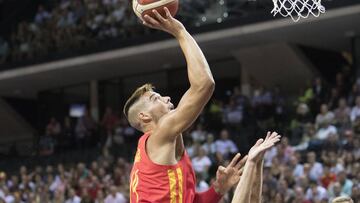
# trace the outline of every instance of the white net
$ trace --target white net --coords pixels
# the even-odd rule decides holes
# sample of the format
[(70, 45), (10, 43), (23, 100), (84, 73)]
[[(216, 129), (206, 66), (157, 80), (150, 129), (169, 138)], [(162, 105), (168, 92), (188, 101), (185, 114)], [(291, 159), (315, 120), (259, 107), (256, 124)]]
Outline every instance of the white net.
[(300, 18), (306, 18), (311, 14), (316, 17), (320, 17), (318, 16), (322, 13), (325, 13), (325, 7), (321, 4), (321, 0), (273, 0), (274, 6), (273, 10), (271, 12), (274, 16), (278, 14), (282, 15), (284, 17), (291, 17), (293, 21), (297, 22)]

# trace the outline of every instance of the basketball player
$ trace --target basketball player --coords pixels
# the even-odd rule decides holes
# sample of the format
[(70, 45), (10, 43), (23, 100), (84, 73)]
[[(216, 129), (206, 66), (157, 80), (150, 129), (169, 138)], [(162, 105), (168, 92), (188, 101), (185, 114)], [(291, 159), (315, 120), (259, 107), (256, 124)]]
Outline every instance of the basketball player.
[(263, 182), (262, 178), (263, 162), (265, 152), (272, 147), (278, 142), (280, 141), (281, 136), (274, 132), (272, 133), (268, 132), (265, 139), (259, 139), (256, 143), (250, 150), (248, 154), (247, 160), (241, 178), (235, 191), (232, 203), (261, 203), (262, 184)]
[(201, 193), (195, 193), (195, 177), (191, 162), (185, 150), (183, 142), (182, 134), (196, 119), (212, 95), (215, 87), (215, 83), (207, 62), (202, 52), (195, 41), (180, 22), (171, 16), (169, 10), (165, 8), (166, 16), (164, 17), (154, 10), (155, 18), (148, 16), (144, 16), (144, 25), (167, 32), (174, 36), (178, 41), (187, 61), (187, 68), (190, 87), (182, 97), (176, 109), (168, 96), (162, 96), (153, 90), (152, 85), (146, 84), (136, 90), (128, 100), (124, 107), (124, 112), (131, 126), (144, 133), (138, 142), (138, 146), (131, 175), (130, 192), (130, 203), (215, 203), (239, 181), (241, 173), (241, 168), (245, 164), (246, 158), (241, 159), (238, 153), (227, 167), (219, 167), (216, 179), (208, 191)]

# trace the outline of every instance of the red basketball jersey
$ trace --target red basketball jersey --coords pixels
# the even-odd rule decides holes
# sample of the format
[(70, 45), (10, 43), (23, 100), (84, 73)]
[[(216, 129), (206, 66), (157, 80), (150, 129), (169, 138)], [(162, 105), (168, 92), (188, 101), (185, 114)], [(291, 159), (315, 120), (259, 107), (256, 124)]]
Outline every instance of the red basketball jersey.
[(195, 196), (195, 176), (190, 159), (185, 151), (179, 162), (175, 165), (160, 165), (152, 162), (145, 151), (146, 141), (150, 135), (149, 133), (145, 133), (139, 140), (133, 167), (131, 172), (130, 191), (130, 203), (192, 203)]

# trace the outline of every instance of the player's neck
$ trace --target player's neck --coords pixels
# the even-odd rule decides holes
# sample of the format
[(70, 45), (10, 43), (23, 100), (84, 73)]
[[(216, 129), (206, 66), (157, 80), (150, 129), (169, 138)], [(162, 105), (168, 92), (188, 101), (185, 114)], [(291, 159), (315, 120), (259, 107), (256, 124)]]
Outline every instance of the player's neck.
[(142, 131), (144, 132), (142, 133), (147, 133), (151, 132), (156, 128), (156, 124), (152, 122), (153, 123), (150, 123), (145, 126), (144, 126)]

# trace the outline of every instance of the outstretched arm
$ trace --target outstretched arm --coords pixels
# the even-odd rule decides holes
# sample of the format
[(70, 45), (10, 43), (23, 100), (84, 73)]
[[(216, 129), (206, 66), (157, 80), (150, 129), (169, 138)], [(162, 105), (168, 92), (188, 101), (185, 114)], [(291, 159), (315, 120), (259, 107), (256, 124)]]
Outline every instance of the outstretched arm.
[(253, 184), (256, 179), (255, 174), (256, 164), (260, 161), (262, 161), (263, 153), (270, 148), (280, 141), (281, 136), (275, 132), (270, 135), (268, 132), (265, 140), (259, 139), (256, 143), (250, 150), (248, 155), (248, 159), (245, 165), (244, 171), (240, 181), (237, 187), (233, 198), (232, 203), (253, 203), (251, 198), (252, 194), (251, 192), (253, 188)]
[[(244, 168), (243, 174), (236, 188), (233, 198), (232, 203), (251, 203), (250, 198), (251, 193), (252, 189), (252, 185), (254, 181), (255, 177), (255, 175), (254, 171), (256, 167), (256, 163), (252, 161), (247, 161)], [(259, 140), (257, 143), (258, 144)]]
[[(261, 203), (262, 201), (262, 194), (263, 176), (263, 171), (264, 159), (265, 151), (260, 154), (260, 159), (257, 163), (255, 167), (255, 172), (254, 170), (255, 175), (254, 175), (255, 177), (252, 185), (253, 189), (251, 192), (251, 196), (250, 198), (252, 203)], [(271, 134), (272, 133), (268, 132), (267, 133), (266, 139), (268, 139), (268, 138)]]
[(252, 203), (261, 203), (262, 192), (263, 176), (263, 166), (264, 160), (260, 160), (256, 165), (255, 167), (254, 176), (255, 177), (252, 185), (251, 198), (250, 196), (251, 202)]
[(196, 42), (179, 21), (172, 17), (168, 9), (164, 8), (166, 13), (166, 17), (161, 16), (156, 10), (153, 11), (156, 17), (156, 19), (149, 16), (148, 15), (144, 16), (144, 24), (152, 28), (162, 30), (171, 34), (177, 39), (184, 54), (186, 59), (189, 82), (190, 82), (190, 87), (180, 101), (177, 108), (164, 116), (159, 120), (157, 129), (155, 133), (160, 140), (160, 141), (175, 140), (177, 136), (189, 127), (197, 118), (212, 95), (214, 89), (215, 83), (208, 64), (204, 55)]

